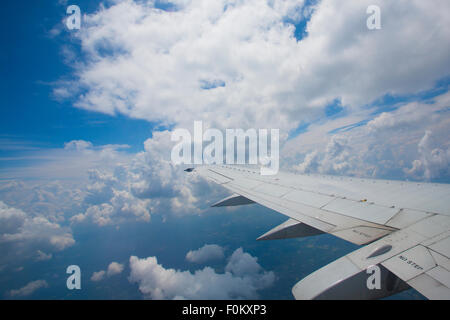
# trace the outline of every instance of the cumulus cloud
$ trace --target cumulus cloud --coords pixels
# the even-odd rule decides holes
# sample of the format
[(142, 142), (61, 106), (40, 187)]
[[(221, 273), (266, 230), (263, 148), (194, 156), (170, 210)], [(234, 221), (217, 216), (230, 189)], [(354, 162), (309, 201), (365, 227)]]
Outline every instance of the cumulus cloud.
[[(149, 222), (152, 214), (159, 214), (165, 216), (174, 216), (199, 213), (203, 210), (198, 206), (200, 202), (202, 207), (206, 207), (208, 200), (206, 189), (208, 183), (197, 177), (193, 177), (186, 174), (181, 167), (173, 165), (170, 159), (170, 152), (172, 145), (170, 139), (171, 135), (170, 131), (154, 132), (152, 138), (146, 140), (144, 144), (144, 151), (135, 154), (130, 161), (120, 163), (110, 170), (90, 170), (86, 196), (84, 198), (84, 203), (87, 207), (84, 211), (71, 217), (71, 223), (79, 223), (92, 222), (100, 226), (113, 225), (129, 221), (140, 221)], [(219, 192), (217, 187), (207, 191), (211, 194)]]
[(17, 209), (8, 207), (7, 205), (0, 201), (0, 234), (12, 234), (17, 233), (24, 223), (26, 218), (26, 214), (22, 211)]
[(124, 265), (116, 262), (111, 262), (107, 269), (107, 273), (106, 271), (107, 276), (111, 276), (119, 274), (123, 271), (124, 267)]
[(187, 253), (186, 256), (186, 260), (190, 262), (197, 263), (201, 264), (211, 260), (220, 260), (224, 258), (224, 250), (221, 246), (214, 244), (208, 245), (210, 244), (207, 244), (202, 247), (196, 250), (192, 250)]
[[(290, 130), (306, 119), (319, 115), (327, 104), (339, 98), (343, 105), (353, 110), (364, 106), (386, 94), (401, 95), (432, 88), (437, 80), (447, 76), (450, 63), (448, 52), (450, 35), (445, 14), (450, 5), (447, 0), (437, 0), (432, 7), (420, 0), (378, 1), (382, 14), (382, 30), (370, 31), (366, 26), (366, 8), (374, 2), (368, 0), (340, 3), (330, 0), (324, 0), (315, 5), (304, 6), (305, 1), (285, 0), (263, 1), (256, 0), (240, 1), (230, 0), (170, 1), (174, 8), (170, 12), (155, 8), (154, 2), (123, 0), (86, 16), (83, 27), (78, 34), (85, 61), (77, 65), (74, 80), (62, 86), (73, 93), (79, 107), (109, 114), (121, 113), (127, 116), (188, 127), (199, 118), (215, 127), (275, 127)], [(307, 24), (304, 37), (300, 40), (295, 37), (295, 24), (304, 19)]]
[[(203, 120), (205, 126), (220, 128), (281, 128), (282, 155), (301, 172), (317, 172), (398, 178), (426, 177), (417, 152), (417, 145), (424, 132), (439, 121), (442, 129), (445, 123), (437, 117), (435, 106), (418, 101), (380, 113), (376, 102), (383, 98), (413, 95), (433, 88), (438, 81), (448, 76), (450, 58), (447, 54), (450, 36), (444, 12), (450, 5), (446, 0), (438, 0), (434, 6), (425, 6), (421, 0), (378, 1), (382, 16), (382, 30), (368, 30), (366, 8), (373, 3), (369, 0), (341, 3), (325, 0), (313, 4), (302, 1), (236, 1), (232, 0), (210, 1), (170, 1), (173, 11), (157, 9), (154, 2), (118, 1), (87, 16), (83, 29), (78, 33), (84, 60), (75, 67), (74, 80), (64, 83), (54, 90), (64, 88), (75, 96), (77, 107), (109, 114), (120, 114), (178, 127), (191, 128), (194, 120)], [(195, 198), (188, 188), (170, 186), (172, 167), (163, 161), (150, 161), (147, 153), (136, 158), (129, 168), (129, 189), (132, 195), (142, 199), (169, 195), (171, 211), (183, 211), (184, 203), (179, 201), (181, 192), (191, 211), (195, 211)], [(338, 100), (344, 110), (341, 116), (324, 119), (326, 106)], [(310, 123), (307, 133), (288, 141), (288, 134), (302, 123)], [(154, 137), (147, 144), (165, 154), (170, 148), (159, 148), (162, 140)], [(113, 208), (96, 207), (92, 215), (101, 216), (118, 210)], [(93, 148), (85, 143), (75, 141), (67, 147), (82, 149)], [(296, 37), (301, 30), (295, 30), (295, 23), (306, 24), (303, 37)], [(434, 137), (449, 133), (433, 130)], [(415, 169), (407, 166), (416, 160)], [(101, 223), (109, 223), (108, 219), (100, 219)]]
[(226, 271), (230, 272), (235, 275), (240, 276), (244, 276), (248, 275), (257, 274), (261, 272), (262, 268), (257, 262), (257, 258), (252, 256), (249, 254), (244, 252), (242, 248), (237, 248), (233, 253), (229, 259), (228, 263), (225, 268)]
[[(371, 120), (362, 121), (360, 117), (353, 126), (337, 121), (333, 121), (311, 126), (310, 131), (290, 141), (285, 147), (285, 153), (292, 158), (287, 160), (294, 163), (291, 168), (303, 173), (322, 173), (384, 178), (450, 181), (448, 154), (450, 147), (448, 139), (450, 123), (449, 110), (450, 93), (444, 93), (430, 100), (400, 104), (392, 110), (373, 115)], [(296, 157), (303, 157), (303, 160), (296, 163)], [(366, 119), (370, 118), (370, 114), (365, 114)]]
[(273, 283), (275, 279), (273, 272), (264, 271), (261, 266), (257, 263), (257, 259), (248, 254), (243, 252), (241, 247), (234, 252), (225, 268), (225, 273), (217, 273), (211, 267), (206, 267), (193, 273), (188, 271), (181, 271), (173, 269), (166, 269), (158, 262), (156, 257), (149, 257), (144, 259), (140, 259), (135, 256), (130, 256), (130, 263), (131, 273), (129, 277), (130, 281), (139, 285), (139, 289), (144, 296), (151, 299), (255, 299), (258, 295), (258, 290), (264, 289), (270, 287)]
[(427, 130), (418, 145), (418, 151), (420, 159), (417, 159), (412, 162), (412, 168), (408, 169), (405, 169), (405, 172), (413, 176), (429, 180), (435, 178), (450, 176), (450, 148), (444, 149), (439, 148), (434, 141), (432, 131)]
[(74, 216), (71, 220), (73, 222), (83, 222), (86, 217), (91, 219), (95, 223), (101, 226), (112, 224), (117, 224), (127, 220), (129, 218), (136, 220), (149, 221), (150, 215), (147, 205), (148, 201), (138, 199), (132, 196), (129, 192), (125, 191), (113, 190), (113, 196), (108, 202), (97, 205), (90, 206), (85, 213)]
[(70, 229), (63, 227), (56, 223), (50, 221), (44, 217), (40, 216), (32, 217), (21, 210), (10, 207), (0, 200), (0, 224), (2, 227), (0, 234), (0, 246), (2, 253), (0, 260), (0, 265), (2, 266), (10, 262), (15, 264), (23, 259), (34, 257), (38, 260), (43, 260), (51, 258), (51, 253), (46, 254), (43, 252), (54, 252), (63, 250), (73, 245), (75, 242)]
[(19, 180), (15, 180), (9, 181), (0, 181), (0, 198), (7, 202), (9, 206), (20, 209), (34, 216), (42, 216), (52, 222), (60, 223), (80, 210), (84, 194), (81, 186), (70, 181), (66, 181), (62, 182), (57, 180), (45, 181), (28, 181), (24, 182)]
[(19, 289), (14, 289), (9, 292), (10, 296), (13, 297), (24, 297), (29, 296), (35, 292), (37, 290), (41, 288), (46, 288), (48, 287), (48, 283), (44, 280), (37, 280), (29, 283), (23, 287)]
[(52, 254), (51, 253), (47, 254), (46, 253), (41, 251), (42, 250), (38, 250), (37, 253), (36, 261), (43, 261), (50, 260), (52, 258)]
[[(214, 196), (223, 197), (226, 193), (217, 187), (209, 188), (209, 183), (195, 176), (188, 175), (178, 166), (171, 164), (170, 151), (173, 146), (170, 131), (153, 132), (153, 136), (144, 142), (144, 150), (134, 154), (117, 151), (110, 153), (107, 162), (100, 164), (100, 154), (109, 149), (107, 146), (95, 146), (89, 141), (69, 141), (62, 150), (50, 150), (47, 164), (37, 164), (31, 171), (38, 172), (44, 167), (55, 165), (64, 171), (58, 156), (53, 160), (53, 154), (72, 152), (75, 158), (69, 161), (69, 171), (71, 162), (78, 162), (80, 168), (84, 168), (87, 174), (79, 174), (87, 178), (74, 181), (64, 175), (58, 180), (35, 180), (25, 183), (18, 180), (0, 181), (0, 199), (7, 199), (8, 203), (36, 217), (42, 217), (53, 223), (75, 225), (85, 223), (94, 223), (100, 226), (114, 225), (135, 221), (150, 222), (152, 214), (159, 214), (165, 217), (201, 213)], [(21, 220), (17, 213), (2, 228), (12, 228)], [(97, 159), (93, 165), (91, 159)]]
[(94, 272), (92, 275), (90, 279), (91, 279), (91, 281), (97, 282), (103, 280), (103, 279), (105, 276), (106, 272), (104, 270), (100, 270), (102, 271)]
[(65, 143), (64, 148), (65, 150), (69, 150), (84, 151), (90, 149), (92, 149), (93, 146), (91, 142), (86, 141), (82, 140), (72, 140), (72, 141)]
[(110, 277), (122, 273), (123, 269), (124, 269), (124, 265), (117, 262), (111, 262), (108, 266), (106, 270), (107, 271), (102, 270), (93, 273), (91, 277), (91, 281), (97, 282), (102, 280), (106, 277), (104, 276)]

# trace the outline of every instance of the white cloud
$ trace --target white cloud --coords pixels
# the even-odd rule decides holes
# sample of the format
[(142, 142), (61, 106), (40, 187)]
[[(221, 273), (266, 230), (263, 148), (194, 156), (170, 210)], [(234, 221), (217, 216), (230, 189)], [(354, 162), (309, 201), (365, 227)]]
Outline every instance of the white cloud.
[(104, 277), (106, 272), (104, 270), (100, 270), (102, 271), (94, 272), (92, 275), (90, 279), (95, 282), (101, 281)]
[(412, 176), (429, 180), (435, 178), (450, 177), (450, 147), (444, 150), (436, 146), (436, 142), (433, 141), (433, 132), (427, 130), (418, 145), (418, 151), (420, 159), (417, 159), (412, 162), (412, 169), (405, 169), (405, 172)]
[(240, 276), (244, 276), (248, 275), (257, 274), (261, 272), (262, 268), (257, 262), (257, 258), (252, 256), (249, 254), (244, 252), (242, 248), (239, 248), (234, 251), (227, 264), (225, 270), (235, 275)]
[(37, 253), (36, 261), (43, 261), (50, 260), (52, 258), (52, 254), (51, 253), (47, 254), (46, 253), (41, 251), (42, 250), (38, 250)]
[(116, 262), (111, 262), (107, 269), (107, 275), (108, 277), (119, 274), (123, 271), (124, 267), (124, 265)]
[[(450, 125), (449, 108), (450, 93), (444, 93), (430, 101), (414, 102), (399, 105), (392, 111), (388, 111), (372, 116), (366, 113), (367, 124), (362, 124), (350, 130), (342, 130), (335, 133), (328, 133), (342, 126), (342, 122), (331, 121), (312, 126), (308, 132), (297, 137), (286, 144), (282, 154), (289, 154), (288, 162), (293, 163), (292, 167), (300, 172), (307, 173), (311, 172), (384, 178), (409, 179), (450, 181), (449, 158), (450, 143), (448, 139)], [(312, 143), (302, 143), (308, 140)], [(356, 121), (361, 122), (364, 117)]]
[(84, 150), (92, 149), (93, 147), (92, 143), (87, 141), (81, 140), (74, 140), (64, 144), (64, 149), (67, 150), (86, 151)]
[(131, 272), (129, 280), (138, 284), (140, 292), (146, 297), (152, 299), (254, 299), (258, 296), (257, 291), (263, 289), (270, 287), (273, 283), (275, 279), (273, 272), (264, 271), (261, 266), (257, 263), (255, 258), (243, 252), (241, 248), (235, 251), (226, 267), (225, 273), (216, 273), (211, 267), (206, 267), (193, 273), (186, 271), (180, 271), (173, 269), (167, 269), (159, 264), (156, 257), (150, 257), (143, 259), (134, 256), (130, 257), (130, 264)]
[(48, 287), (48, 283), (44, 280), (37, 280), (29, 283), (23, 287), (19, 289), (14, 289), (9, 292), (10, 296), (13, 297), (24, 297), (28, 296), (32, 294), (37, 290), (41, 288), (46, 288)]
[(186, 256), (186, 260), (190, 262), (197, 263), (201, 264), (211, 260), (220, 260), (224, 258), (224, 250), (221, 246), (214, 244), (208, 245), (210, 244), (207, 244), (202, 247), (196, 250), (192, 250), (187, 253)]
[(1, 201), (0, 203), (0, 234), (13, 234), (19, 232), (19, 230), (23, 225), (26, 219), (26, 215), (23, 211), (13, 208), (9, 207)]
[(33, 216), (42, 216), (52, 222), (61, 223), (65, 220), (65, 217), (69, 217), (80, 210), (83, 197), (83, 192), (80, 185), (67, 180), (62, 182), (57, 180), (47, 181), (29, 181), (23, 182), (19, 180), (14, 180), (10, 181), (0, 181), (0, 199), (4, 199), (10, 206), (21, 210), (28, 213)]
[(91, 277), (91, 281), (97, 282), (102, 280), (106, 277), (105, 276), (109, 277), (120, 274), (124, 269), (124, 265), (117, 262), (111, 262), (108, 266), (106, 271), (102, 270), (93, 273)]
[[(71, 223), (81, 223), (92, 222), (100, 226), (119, 224), (128, 221), (139, 221), (150, 222), (152, 214), (159, 214), (165, 216), (176, 216), (190, 214), (199, 214), (213, 198), (208, 196), (217, 193), (223, 194), (223, 190), (219, 191), (217, 186), (209, 189), (209, 184), (201, 179), (185, 173), (181, 167), (175, 166), (170, 162), (170, 151), (172, 144), (170, 140), (170, 131), (154, 132), (152, 138), (146, 140), (144, 144), (144, 151), (134, 155), (130, 161), (119, 163), (110, 170), (89, 170), (89, 177), (90, 182), (87, 186), (87, 193), (84, 199), (84, 203), (87, 207), (84, 211), (75, 215), (71, 219)], [(204, 191), (208, 188), (209, 194)]]
[[(77, 178), (73, 180), (64, 173), (59, 180), (32, 180), (25, 183), (18, 180), (0, 181), (0, 199), (7, 199), (8, 203), (37, 217), (42, 217), (53, 223), (63, 224), (70, 221), (72, 225), (84, 223), (94, 223), (100, 226), (115, 225), (132, 221), (150, 222), (152, 214), (160, 214), (166, 217), (201, 213), (215, 197), (223, 197), (226, 193), (217, 186), (210, 188), (209, 184), (196, 176), (186, 174), (181, 167), (175, 166), (170, 162), (171, 138), (171, 131), (153, 132), (153, 137), (145, 141), (143, 151), (135, 154), (125, 154), (121, 151), (115, 151), (108, 156), (109, 161), (101, 161), (103, 152), (109, 148), (108, 146), (95, 146), (89, 141), (73, 141), (66, 143), (64, 148), (48, 150), (48, 163), (39, 163), (29, 168), (30, 172), (38, 173), (44, 168), (55, 167), (62, 171), (70, 171), (71, 163), (77, 163), (78, 169)], [(13, 228), (15, 222), (11, 219), (3, 228)], [(72, 158), (67, 154), (61, 158), (68, 161), (62, 161), (58, 155), (69, 153), (74, 157)], [(68, 162), (66, 170), (64, 162)], [(14, 216), (16, 220), (20, 217)]]
[(26, 152), (23, 156), (14, 158), (0, 159), (9, 162), (17, 160), (25, 160), (32, 164), (24, 166), (18, 166), (10, 165), (0, 168), (0, 178), (4, 180), (32, 179), (42, 181), (67, 180), (80, 182), (85, 180), (87, 172), (91, 169), (106, 168), (111, 168), (123, 161), (129, 161), (131, 156), (123, 150), (130, 147), (127, 145), (111, 145), (93, 146), (91, 142), (80, 140), (76, 140), (65, 143), (64, 148), (39, 148)]
[[(436, 0), (431, 7), (420, 0), (378, 1), (382, 14), (382, 30), (370, 31), (366, 26), (366, 8), (373, 2), (369, 0), (340, 2), (323, 0), (313, 9), (303, 7), (303, 1), (222, 0), (218, 1), (173, 1), (177, 11), (167, 12), (153, 8), (152, 3), (123, 0), (87, 16), (79, 36), (87, 60), (76, 68), (75, 80), (66, 86), (77, 96), (77, 106), (109, 114), (121, 113), (131, 117), (174, 124), (188, 128), (199, 119), (215, 127), (269, 127), (282, 128), (287, 133), (301, 122), (321, 115), (326, 104), (340, 97), (343, 105), (354, 111), (387, 94), (409, 94), (431, 88), (438, 79), (448, 76), (450, 36), (445, 13), (450, 5), (447, 0)], [(303, 19), (311, 14), (307, 27), (307, 36), (299, 42), (294, 36), (294, 26), (286, 21)], [(218, 87), (205, 91), (203, 83), (221, 83)], [(74, 88), (84, 92), (79, 94)]]
[(51, 258), (51, 253), (46, 254), (43, 252), (54, 252), (63, 250), (73, 245), (75, 242), (70, 229), (63, 227), (56, 223), (50, 221), (46, 218), (41, 216), (36, 216), (32, 217), (21, 210), (13, 208), (0, 201), (0, 224), (2, 228), (0, 232), (0, 248), (2, 252), (0, 259), (0, 267), (10, 263), (18, 263), (24, 259), (36, 257), (36, 251), (38, 260)]
[(129, 219), (137, 221), (144, 221), (148, 222), (150, 220), (149, 205), (149, 201), (136, 198), (128, 192), (124, 190), (121, 191), (113, 189), (113, 196), (104, 203), (88, 207), (85, 213), (74, 216), (71, 221), (76, 223), (85, 221), (88, 217), (91, 221), (100, 226), (104, 226), (112, 224), (117, 224), (128, 220)]

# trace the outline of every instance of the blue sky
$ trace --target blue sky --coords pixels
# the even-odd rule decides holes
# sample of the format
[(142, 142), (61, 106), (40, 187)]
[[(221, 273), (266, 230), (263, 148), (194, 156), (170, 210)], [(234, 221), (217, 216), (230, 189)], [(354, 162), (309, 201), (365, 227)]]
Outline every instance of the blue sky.
[[(9, 44), (2, 53), (3, 66), (8, 77), (3, 77), (1, 81), (5, 106), (0, 110), (1, 140), (31, 143), (40, 147), (60, 147), (65, 143), (72, 140), (87, 140), (95, 145), (116, 144), (128, 144), (132, 152), (142, 150), (142, 142), (151, 137), (152, 131), (164, 129), (157, 126), (157, 122), (145, 121), (117, 113), (113, 116), (72, 107), (76, 99), (57, 99), (52, 92), (59, 81), (72, 78), (73, 68), (64, 60), (63, 47), (68, 46), (82, 57), (78, 40), (73, 37), (74, 33), (62, 27), (62, 19), (66, 16), (64, 4), (50, 1), (29, 4), (13, 2), (8, 2), (2, 13), (2, 21), (6, 27), (2, 29), (2, 42)], [(434, 87), (417, 93), (402, 95), (386, 94), (364, 105), (371, 111), (370, 118), (358, 123), (366, 123), (380, 113), (387, 111), (392, 111), (410, 101), (427, 101), (448, 91), (449, 77), (436, 80)], [(328, 118), (343, 117), (347, 114), (340, 98), (336, 98), (323, 106), (323, 114), (317, 118), (306, 118), (294, 129), (290, 131), (290, 139), (306, 131), (312, 121), (323, 121)], [(287, 18), (285, 22), (295, 25), (295, 37), (299, 41), (307, 35), (306, 27), (310, 17), (297, 21)], [(101, 1), (78, 1), (83, 14), (95, 13)], [(202, 87), (215, 88), (227, 85), (221, 80), (202, 80)], [(172, 11), (174, 5), (157, 3), (156, 7)], [(318, 1), (306, 1), (305, 6), (314, 6)], [(1, 149), (1, 155), (9, 156), (10, 152)], [(52, 30), (59, 30), (58, 36), (52, 35)], [(342, 129), (335, 128), (329, 132), (334, 133)]]
[[(71, 140), (88, 140), (96, 145), (113, 144), (127, 144), (131, 146), (130, 151), (142, 150), (142, 143), (150, 136), (157, 123), (131, 118), (117, 114), (113, 116), (88, 111), (73, 107), (73, 99), (56, 99), (52, 92), (57, 82), (71, 77), (72, 68), (63, 60), (62, 47), (69, 44), (71, 49), (80, 54), (79, 42), (73, 38), (73, 32), (61, 27), (65, 12), (66, 6), (56, 1), (46, 1), (26, 3), (7, 1), (2, 12), (2, 27), (1, 41), (8, 44), (2, 54), (4, 71), (7, 77), (2, 77), (1, 84), (4, 99), (4, 106), (0, 111), (0, 135), (2, 139), (31, 143), (42, 148), (59, 147)], [(82, 10), (82, 14), (94, 13), (102, 1), (81, 1), (76, 2)], [(296, 28), (295, 35), (299, 41), (304, 34), (308, 19), (297, 22), (287, 19), (288, 23), (294, 24)], [(204, 84), (208, 89), (226, 85), (219, 80), (217, 84), (212, 84), (205, 79)], [(157, 2), (155, 6), (165, 10), (172, 10), (174, 6)], [(52, 35), (52, 30), (58, 28), (60, 33), (56, 36)], [(2, 156), (10, 155), (4, 150), (0, 150)], [(307, 1), (307, 5), (312, 5), (317, 1)], [(108, 8), (108, 3), (103, 2)]]
[[(1, 79), (2, 95), (4, 100), (0, 113), (0, 134), (3, 139), (31, 142), (41, 147), (60, 147), (66, 142), (78, 139), (90, 141), (97, 145), (108, 144), (129, 144), (132, 151), (141, 150), (143, 141), (150, 137), (154, 124), (144, 121), (119, 116), (110, 116), (74, 108), (71, 101), (56, 100), (52, 95), (53, 84), (68, 76), (72, 70), (64, 61), (61, 51), (63, 45), (71, 43), (71, 32), (64, 28), (59, 36), (51, 36), (51, 30), (61, 24), (65, 14), (66, 7), (53, 1), (23, 2), (7, 1), (2, 12), (2, 43), (9, 44), (4, 46), (2, 64), (8, 76)], [(78, 1), (85, 14), (97, 10), (99, 1)], [(76, 40), (72, 46), (77, 50)]]
[[(173, 2), (113, 1), (76, 1), (83, 15), (81, 31), (69, 31), (63, 24), (68, 1), (5, 2), (1, 14), (1, 87), (3, 99), (0, 110), (0, 217), (12, 217), (11, 230), (17, 242), (0, 243), (0, 285), (2, 298), (155, 298), (145, 276), (133, 273), (132, 256), (136, 264), (164, 274), (173, 268), (182, 281), (195, 281), (204, 286), (201, 275), (209, 272), (219, 282), (226, 278), (248, 293), (244, 298), (291, 299), (290, 289), (300, 279), (324, 265), (353, 250), (357, 247), (327, 235), (282, 241), (258, 242), (254, 239), (286, 219), (277, 213), (256, 205), (230, 210), (209, 208), (210, 204), (228, 195), (223, 189), (191, 177), (169, 161), (171, 129), (182, 128), (193, 130), (193, 121), (202, 120), (204, 125), (223, 130), (230, 128), (280, 128), (281, 167), (303, 173), (317, 173), (450, 183), (449, 101), (450, 59), (448, 55), (450, 37), (446, 17), (441, 16), (449, 2), (423, 8), (420, 1), (412, 1), (405, 12), (404, 3), (381, 0), (383, 28), (372, 32), (365, 25), (367, 1), (338, 3), (331, 1), (214, 1)], [(197, 265), (188, 262), (186, 252), (199, 249), (213, 243), (224, 249), (225, 259)], [(70, 293), (65, 287), (65, 266), (78, 263), (82, 268), (84, 290)], [(229, 272), (232, 259), (239, 259), (255, 271), (243, 284), (241, 273)], [(106, 271), (112, 261), (124, 265), (122, 273), (95, 281), (90, 279), (94, 272)], [(189, 293), (161, 282), (160, 287), (168, 299)], [(20, 289), (38, 279), (39, 289), (20, 297)], [(395, 298), (422, 299), (416, 292), (409, 291)], [(237, 298), (231, 287), (226, 297)], [(430, 20), (435, 28), (429, 32)]]

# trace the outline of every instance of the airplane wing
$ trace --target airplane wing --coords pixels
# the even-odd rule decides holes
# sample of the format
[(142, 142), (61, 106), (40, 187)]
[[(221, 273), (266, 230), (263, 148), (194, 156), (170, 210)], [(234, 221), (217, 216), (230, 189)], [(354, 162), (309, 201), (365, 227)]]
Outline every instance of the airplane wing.
[[(257, 203), (286, 215), (290, 219), (260, 237), (259, 240), (265, 240), (302, 237), (323, 233), (329, 233), (363, 247), (337, 260), (309, 275), (294, 286), (292, 291), (295, 299), (367, 299), (382, 298), (412, 287), (429, 299), (450, 299), (450, 185), (315, 175), (303, 175), (281, 172), (271, 176), (261, 176), (258, 171), (249, 167), (219, 165), (198, 167), (190, 170), (232, 191), (233, 195), (213, 205), (217, 207)], [(377, 278), (372, 277), (378, 272)]]

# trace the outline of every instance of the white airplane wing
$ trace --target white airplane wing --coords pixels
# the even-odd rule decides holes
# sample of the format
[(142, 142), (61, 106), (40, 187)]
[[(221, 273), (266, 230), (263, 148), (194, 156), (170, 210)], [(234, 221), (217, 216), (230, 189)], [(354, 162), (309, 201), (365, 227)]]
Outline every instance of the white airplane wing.
[[(450, 299), (450, 185), (315, 175), (303, 175), (281, 172), (272, 176), (261, 176), (257, 170), (245, 166), (204, 166), (189, 170), (217, 183), (235, 194), (212, 206), (230, 206), (257, 203), (290, 217), (287, 221), (258, 238), (264, 240), (303, 237), (323, 233), (329, 233), (363, 247), (331, 263), (308, 276), (296, 284), (292, 291), (295, 299), (367, 299), (382, 298), (412, 287), (429, 299)], [(374, 276), (377, 272), (379, 281), (378, 286)]]

